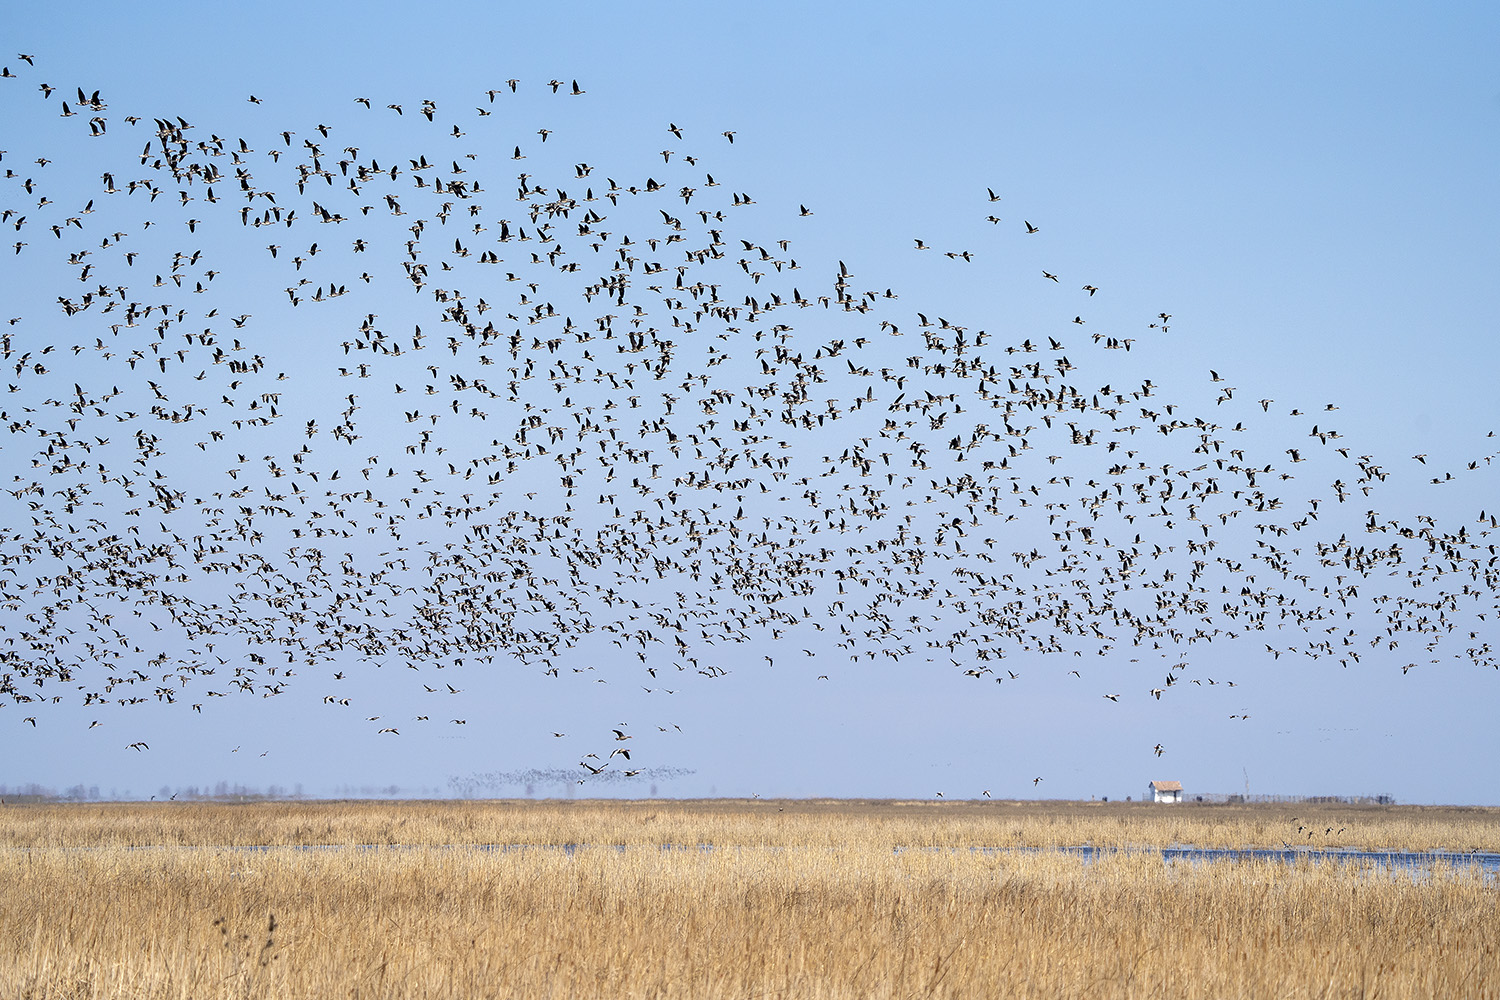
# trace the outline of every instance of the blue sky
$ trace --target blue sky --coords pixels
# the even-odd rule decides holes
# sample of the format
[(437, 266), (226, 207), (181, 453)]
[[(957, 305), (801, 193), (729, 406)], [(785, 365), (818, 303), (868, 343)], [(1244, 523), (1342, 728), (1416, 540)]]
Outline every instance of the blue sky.
[[(650, 176), (699, 187), (681, 217), (745, 192), (755, 205), (725, 211), (726, 295), (829, 294), (843, 261), (855, 289), (898, 293), (874, 304), (904, 335), (821, 307), (774, 314), (808, 358), (832, 339), (866, 337), (850, 367), (901, 369), (922, 346), (918, 312), (990, 334), (992, 346), (1058, 339), (1087, 391), (1154, 383), (1157, 401), (1242, 429), (1232, 443), (1296, 479), (1271, 481), (1288, 509), (1318, 497), (1317, 520), (1276, 545), (1390, 545), (1392, 532), (1367, 533), (1366, 519), (1478, 536), (1477, 512), (1500, 506), (1487, 434), (1500, 425), (1492, 302), (1500, 83), (1490, 57), (1497, 16), (1456, 5), (1262, 5), (1247, 11), (1168, 3), (1135, 10), (1095, 4), (817, 7), (773, 4), (727, 15), (680, 3), (644, 9), (457, 4), (419, 17), (402, 5), (272, 5), (216, 10), (169, 4), (143, 14), (105, 6), (68, 19), (29, 8), (12, 15), (10, 35), (36, 66), (6, 55), (3, 206), (33, 216), (4, 254), (15, 362), (52, 344), (48, 370), (4, 399), (10, 415), (98, 384), (152, 405), (143, 372), (68, 346), (111, 335), (103, 316), (62, 317), (55, 298), (85, 290), (66, 254), (82, 246), (137, 299), (196, 310), (182, 328), (240, 340), (286, 380), (245, 387), (280, 392), (287, 431), (244, 431), (194, 449), (196, 428), (166, 428), (152, 471), (193, 497), (271, 481), (263, 455), (285, 467), (305, 439), (315, 467), (353, 477), (370, 456), (421, 498), (442, 466), (406, 453), (425, 372), (450, 335), (398, 268), (411, 218), (422, 217), (433, 272), (450, 235), (487, 247), (501, 217), (531, 228), (515, 198), (516, 174), (569, 191)], [(280, 694), (203, 698), (214, 682), (196, 678), (176, 704), (85, 704), (77, 686), (52, 687), (62, 702), (10, 704), (0, 714), (0, 782), (154, 792), (165, 784), (451, 789), (450, 779), (502, 774), (486, 790), (517, 795), (516, 774), (551, 773), (536, 794), (646, 794), (687, 795), (1125, 797), (1155, 778), (1180, 778), (1189, 791), (1394, 795), (1405, 802), (1494, 803), (1496, 670), (1467, 652), (1495, 639), (1494, 614), (1469, 596), (1437, 649), (1416, 635), (1386, 636), (1378, 595), (1409, 584), (1371, 579), (1330, 641), (1358, 634), (1359, 661), (1291, 652), (1323, 637), (1298, 626), (1144, 649), (1122, 642), (1047, 655), (1016, 649), (996, 664), (910, 638), (912, 653), (850, 662), (834, 593), (818, 591), (815, 614), (778, 637), (770, 626), (685, 653), (651, 642), (647, 661), (596, 636), (547, 665), (510, 658), (405, 664), (350, 655), (302, 666)], [(137, 154), (156, 118), (182, 115), (193, 138), (247, 139), (258, 183), (282, 192), (306, 141), (399, 165), (420, 152), (484, 185), (481, 235), (412, 207), (315, 227), (301, 198), (298, 227), (245, 231), (235, 206), (101, 195), (100, 171), (144, 177)], [(477, 279), (451, 258), (473, 295), (513, 311), (518, 290), (585, 324), (601, 312), (573, 277), (526, 269), (533, 245)], [(420, 324), (430, 345), (423, 361), (378, 359), (364, 384), (338, 347), (370, 312), (403, 337)], [(1098, 476), (1108, 460), (1041, 433), (1017, 483)], [(880, 427), (865, 412), (787, 440), (802, 476)], [(703, 344), (685, 339), (674, 364), (738, 391), (759, 376), (752, 342), (714, 341), (732, 360), (701, 370)], [(555, 478), (524, 471), (490, 487), (497, 513), (561, 514)], [(175, 249), (201, 249), (220, 273), (201, 301), (153, 285)], [(1043, 508), (983, 526), (1004, 555), (1055, 542)], [(158, 634), (126, 604), (115, 622), (145, 654), (211, 661), (189, 638)], [(77, 88), (103, 91), (109, 135), (95, 142), (56, 109)], [(597, 383), (558, 393), (537, 379), (522, 397), (566, 417), (613, 397)], [(495, 420), (427, 424), (454, 457), (506, 437)], [(630, 745), (637, 779), (571, 784), (581, 759)], [(97, 210), (60, 240), (22, 182), (31, 175), (69, 212), (94, 197)], [(658, 204), (624, 197), (607, 227), (642, 238), (663, 229)], [(1202, 461), (1188, 435), (1144, 435), (1143, 457), (1181, 469)], [(739, 240), (778, 251), (801, 266), (745, 285)], [(36, 432), (0, 438), (0, 471), (35, 481)], [(348, 300), (291, 308), (284, 287), (303, 278), (352, 284)], [(1244, 562), (1266, 552), (1248, 522), (1222, 525), (1214, 555)], [(1341, 445), (1389, 474), (1339, 505), (1329, 484), (1353, 481)], [(0, 637), (13, 651), (44, 598), (32, 594), (1, 614)], [(351, 389), (359, 389), (361, 440), (345, 450), (328, 436)], [(1175, 545), (1186, 574), (1188, 525), (1144, 520), (1143, 545)], [(146, 522), (102, 488), (96, 536)], [(936, 634), (961, 629), (972, 610), (911, 601)], [(11, 557), (35, 497), (0, 495)], [(98, 243), (118, 223), (143, 257), (128, 273)], [(594, 529), (606, 515), (583, 507), (638, 475), (622, 467), (619, 482), (584, 485), (577, 521)], [(791, 500), (711, 498), (754, 519), (802, 507)], [(296, 252), (315, 240), (324, 250), (302, 273), (264, 250), (275, 241)], [(235, 395), (214, 367), (200, 386), (163, 380), (167, 393)], [(882, 383), (879, 400), (954, 387), (915, 372), (903, 389)], [(367, 538), (347, 545), (363, 572), (391, 557)], [(930, 518), (924, 482), (889, 496)], [(629, 600), (672, 603), (661, 587), (624, 583)], [(1009, 562), (1017, 586), (1050, 586), (1040, 570)], [(845, 405), (868, 381), (850, 373), (829, 390)], [(425, 584), (421, 548), (395, 576)], [(1134, 341), (1131, 352), (1098, 350), (1093, 333)], [(941, 454), (952, 430), (911, 429)], [(1309, 584), (1343, 586), (1313, 559)], [(735, 605), (703, 579), (708, 608)], [(1342, 435), (1329, 445), (1309, 437), (1310, 424)], [(1032, 361), (991, 346), (995, 363)], [(457, 538), (430, 529), (428, 551)], [(602, 259), (572, 239), (574, 260)], [(520, 282), (483, 284), (508, 269)]]

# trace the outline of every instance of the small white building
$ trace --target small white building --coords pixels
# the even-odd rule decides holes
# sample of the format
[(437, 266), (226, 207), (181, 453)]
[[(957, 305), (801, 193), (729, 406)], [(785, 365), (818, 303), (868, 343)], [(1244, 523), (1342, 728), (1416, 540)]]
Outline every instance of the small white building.
[(1181, 803), (1183, 790), (1181, 781), (1165, 781), (1157, 780), (1149, 783), (1148, 791), (1151, 801), (1162, 803)]

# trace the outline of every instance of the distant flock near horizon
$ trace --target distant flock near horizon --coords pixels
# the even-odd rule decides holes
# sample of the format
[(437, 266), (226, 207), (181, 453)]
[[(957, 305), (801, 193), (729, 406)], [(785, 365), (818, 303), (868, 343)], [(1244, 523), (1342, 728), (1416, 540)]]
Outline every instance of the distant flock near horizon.
[[(217, 698), (305, 693), (337, 713), (359, 708), (339, 683), (378, 664), (411, 671), (412, 718), (363, 717), (378, 736), (468, 723), (442, 707), (463, 690), (428, 673), (451, 666), (541, 673), (560, 683), (630, 683), (661, 699), (735, 669), (784, 670), (817, 682), (857, 685), (871, 660), (949, 665), (957, 678), (1010, 687), (1053, 656), (1087, 699), (1158, 701), (1234, 681), (1199, 673), (1196, 644), (1239, 642), (1359, 668), (1409, 673), (1446, 658), (1500, 668), (1485, 632), (1498, 588), (1495, 516), (1477, 506), (1461, 525), (1376, 510), (1394, 464), (1437, 487), (1480, 488), (1496, 451), (1438, 470), (1421, 454), (1387, 461), (1342, 445), (1330, 402), (1289, 411), (1210, 370), (1167, 395), (1142, 340), (1168, 342), (1168, 311), (1128, 328), (1094, 311), (1110, 296), (1088, 278), (1043, 268), (1033, 278), (1057, 303), (1057, 322), (1022, 335), (989, 332), (935, 302), (907, 304), (896, 289), (860, 280), (845, 260), (797, 258), (814, 205), (756, 201), (753, 181), (727, 181), (747, 145), (733, 126), (701, 133), (663, 115), (646, 160), (556, 127), (518, 128), (522, 116), (572, 121), (555, 101), (601, 100), (574, 80), (496, 80), (465, 106), (349, 95), (346, 109), (278, 108), (257, 96), (216, 120), (119, 115), (100, 81), (52, 80), (41, 60), (21, 54), (0, 75), (0, 103), (10, 124), (0, 160), (0, 223), (12, 230), (4, 282), (17, 315), (1, 317), (0, 459), (0, 698), (19, 708), (12, 725), (38, 727), (56, 704), (174, 704), (201, 713)], [(921, 233), (910, 248), (956, 268), (992, 266), (1000, 248), (1049, 246), (1046, 219), (1000, 213), (1005, 191), (978, 185), (973, 207), (991, 244), (949, 246)], [(682, 731), (666, 708), (647, 726), (588, 735), (577, 778), (642, 774), (636, 754)]]

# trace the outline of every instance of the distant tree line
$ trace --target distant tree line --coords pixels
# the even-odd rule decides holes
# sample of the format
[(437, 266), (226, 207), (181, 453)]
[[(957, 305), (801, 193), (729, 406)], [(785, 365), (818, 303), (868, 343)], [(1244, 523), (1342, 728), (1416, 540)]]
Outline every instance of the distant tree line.
[(1396, 805), (1395, 796), (1386, 793), (1348, 796), (1340, 795), (1291, 795), (1224, 793), (1205, 793), (1184, 794), (1183, 801), (1210, 804), (1267, 804), (1278, 803), (1291, 804), (1312, 803), (1358, 805)]
[[(175, 788), (163, 784), (150, 799), (165, 801), (260, 801), (304, 798), (302, 784), (297, 784), (291, 789), (274, 784), (262, 789), (220, 781), (211, 787), (193, 785)], [(101, 793), (99, 786), (79, 784), (60, 790), (34, 783), (16, 786), (0, 785), (0, 798), (9, 803), (43, 802), (137, 801), (144, 797), (128, 789), (121, 791), (111, 788), (107, 794)]]

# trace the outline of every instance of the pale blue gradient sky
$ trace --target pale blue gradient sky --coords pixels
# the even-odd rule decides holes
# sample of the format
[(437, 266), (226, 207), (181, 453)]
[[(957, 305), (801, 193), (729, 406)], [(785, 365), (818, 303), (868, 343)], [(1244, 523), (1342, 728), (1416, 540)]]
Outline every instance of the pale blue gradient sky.
[[(1140, 340), (1100, 381), (1152, 378), (1167, 397), (1213, 412), (1212, 367), (1237, 388), (1235, 403), (1276, 400), (1251, 433), (1268, 449), (1315, 448), (1293, 407), (1337, 427), (1353, 454), (1374, 454), (1390, 471), (1379, 513), (1411, 524), (1420, 513), (1455, 528), (1500, 503), (1490, 466), (1434, 490), (1427, 479), (1494, 451), (1500, 411), (1494, 290), (1499, 222), (1500, 72), (1493, 57), (1500, 13), (1474, 5), (1369, 4), (953, 4), (920, 11), (907, 4), (706, 6), (450, 4), (417, 13), (410, 5), (270, 3), (212, 8), (194, 4), (17, 9), (7, 16), (7, 45), (35, 56), (35, 70), (0, 56), (24, 81), (0, 80), (0, 119), (36, 105), (35, 80), (105, 92), (111, 115), (180, 116), (227, 137), (335, 124), (335, 139), (388, 144), (426, 96), (472, 115), (487, 90), (519, 78), (519, 141), (541, 162), (554, 144), (598, 164), (645, 163), (662, 148), (698, 153), (724, 186), (753, 193), (759, 213), (725, 238), (792, 238), (805, 292), (844, 260), (862, 287), (896, 289), (902, 309), (956, 317), (1005, 337), (1064, 335), (1074, 314)], [(1178, 778), (1194, 790), (1329, 795), (1387, 792), (1406, 802), (1497, 803), (1500, 674), (1438, 652), (1373, 650), (1355, 665), (1266, 653), (1270, 635), (1193, 647), (1191, 675), (1237, 681), (1149, 696), (1174, 652), (1016, 658), (1017, 682), (975, 684), (939, 651), (837, 671), (836, 635), (784, 642), (720, 648), (725, 678), (684, 677), (676, 695), (642, 691), (640, 663), (598, 664), (606, 679), (470, 663), (419, 679), (464, 690), (430, 710), (465, 727), (402, 724), (399, 740), (375, 729), (431, 707), (403, 666), (359, 667), (337, 690), (365, 707), (339, 716), (320, 703), (326, 686), (309, 671), (279, 697), (117, 708), (64, 704), (0, 711), (0, 784), (92, 785), (143, 794), (190, 784), (446, 787), (450, 776), (576, 767), (579, 755), (610, 750), (609, 729), (629, 720), (643, 765), (694, 771), (656, 784), (667, 795), (1036, 797), (1138, 796), (1151, 778)], [(225, 271), (248, 295), (283, 296), (263, 254)], [(26, 282), (54, 239), (44, 231), (6, 260), (0, 283)], [(581, 82), (584, 98), (547, 104), (535, 94), (550, 78)], [(645, 794), (645, 785), (558, 786), (539, 794)], [(45, 138), (6, 129), (4, 167)], [(491, 198), (509, 201), (513, 165), (495, 160)], [(355, 96), (406, 106), (403, 120), (357, 108)], [(0, 439), (0, 471), (20, 465), (16, 442)], [(799, 317), (799, 335), (819, 343), (812, 310)], [(1145, 327), (1161, 311), (1174, 317), (1167, 335)], [(1017, 235), (1023, 218), (1042, 227), (1034, 239)], [(557, 133), (536, 149), (536, 120)], [(899, 365), (902, 343), (874, 346)], [(970, 266), (940, 255), (973, 248)], [(1492, 615), (1476, 641), (1497, 638)], [(310, 388), (342, 397), (346, 384)]]

